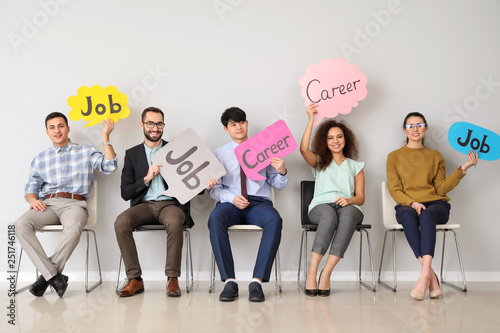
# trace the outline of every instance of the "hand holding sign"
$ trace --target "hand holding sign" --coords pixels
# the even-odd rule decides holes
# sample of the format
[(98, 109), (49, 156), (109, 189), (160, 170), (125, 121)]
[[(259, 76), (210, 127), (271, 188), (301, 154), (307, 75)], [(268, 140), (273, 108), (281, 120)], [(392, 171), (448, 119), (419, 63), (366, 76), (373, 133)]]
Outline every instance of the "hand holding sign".
[(72, 96), (68, 98), (67, 103), (72, 109), (69, 113), (69, 118), (75, 121), (82, 119), (90, 122), (83, 127), (87, 127), (95, 125), (106, 119), (111, 119), (115, 123), (121, 118), (123, 119), (129, 116), (130, 110), (128, 106), (127, 107), (128, 98), (125, 94), (119, 93), (117, 87), (109, 86), (104, 89), (100, 85), (95, 85), (90, 88), (83, 86), (78, 89), (76, 96)]
[(468, 169), (473, 166), (476, 167), (479, 157), (478, 158), (478, 153), (477, 151), (475, 152), (471, 150), (468, 153), (468, 160), (461, 166), (462, 170), (462, 171), (466, 171)]
[(350, 112), (352, 108), (358, 106), (358, 102), (366, 97), (367, 93), (366, 87), (367, 81), (366, 75), (358, 70), (360, 69), (354, 64), (348, 64), (346, 60), (341, 57), (336, 59), (323, 59), (319, 65), (314, 64), (307, 67), (305, 76), (300, 78), (299, 83), (302, 87), (301, 94), (305, 99), (305, 107), (312, 103), (316, 103), (318, 112), (315, 124), (315, 127), (325, 116), (332, 118), (340, 114), (346, 114)]
[(298, 147), (291, 133), (284, 120), (280, 120), (248, 139), (237, 147), (234, 152), (242, 168), (249, 179), (256, 180), (262, 180), (266, 178), (257, 173), (272, 163), (279, 167), (282, 162), (272, 159), (284, 157), (294, 151)]
[(473, 124), (465, 122), (457, 122), (450, 127), (448, 133), (448, 140), (452, 148), (464, 154), (468, 154), (470, 150), (477, 151), (478, 153), (478, 157), (483, 160), (492, 161), (496, 160), (500, 158), (500, 136), (497, 134), (491, 131)]
[(160, 169), (160, 173), (168, 185), (168, 190), (163, 194), (176, 198), (182, 204), (189, 201), (208, 185), (208, 181), (212, 179), (217, 179), (223, 176), (226, 172), (224, 168), (209, 148), (197, 134), (195, 131), (189, 128), (177, 136), (153, 155), (151, 159), (153, 164), (158, 164), (163, 165)]

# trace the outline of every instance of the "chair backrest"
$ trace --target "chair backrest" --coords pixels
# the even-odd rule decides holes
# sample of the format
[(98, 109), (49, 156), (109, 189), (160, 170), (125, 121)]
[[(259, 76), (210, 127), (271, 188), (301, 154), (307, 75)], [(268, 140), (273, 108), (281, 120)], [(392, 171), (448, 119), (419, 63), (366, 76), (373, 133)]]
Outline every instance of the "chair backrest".
[(387, 186), (387, 184), (384, 180), (381, 184), (382, 204), (383, 217), (383, 221), (384, 227), (390, 229), (394, 227), (394, 225), (399, 225), (395, 217), (395, 212), (394, 208), (396, 205), (396, 203), (391, 196)]
[(88, 214), (89, 214), (87, 223), (85, 227), (85, 229), (91, 229), (96, 225), (97, 219), (97, 197), (98, 187), (98, 183), (94, 178), (92, 187), (91, 192), (88, 199), (87, 200), (87, 206)]
[(308, 216), (308, 209), (314, 195), (314, 189), (315, 181), (301, 181), (301, 224), (302, 226), (311, 224), (311, 223)]

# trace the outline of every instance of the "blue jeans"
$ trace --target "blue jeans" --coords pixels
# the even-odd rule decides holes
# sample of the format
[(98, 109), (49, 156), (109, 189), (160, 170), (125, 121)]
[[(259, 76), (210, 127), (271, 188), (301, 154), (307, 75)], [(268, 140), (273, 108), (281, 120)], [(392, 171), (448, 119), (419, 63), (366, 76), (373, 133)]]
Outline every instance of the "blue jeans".
[(399, 205), (395, 206), (397, 222), (403, 225), (405, 235), (409, 244), (417, 258), (426, 255), (430, 255), (434, 258), (434, 254), (436, 239), (436, 224), (444, 224), (448, 222), (451, 207), (449, 203), (441, 200), (421, 203), (427, 208), (422, 210), (419, 217), (416, 212), (412, 207)]

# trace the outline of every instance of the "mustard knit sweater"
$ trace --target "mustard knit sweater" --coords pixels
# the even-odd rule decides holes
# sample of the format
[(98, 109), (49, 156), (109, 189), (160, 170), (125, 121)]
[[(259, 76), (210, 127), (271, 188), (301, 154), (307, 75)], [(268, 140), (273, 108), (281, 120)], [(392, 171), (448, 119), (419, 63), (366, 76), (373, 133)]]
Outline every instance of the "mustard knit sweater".
[(446, 194), (456, 186), (465, 175), (457, 169), (446, 178), (446, 171), (445, 162), (441, 154), (437, 151), (426, 147), (418, 148), (410, 148), (405, 145), (399, 149), (392, 152), (388, 155), (386, 169), (388, 188), (392, 197), (400, 205), (410, 206), (415, 201), (420, 203), (438, 200), (450, 201)]

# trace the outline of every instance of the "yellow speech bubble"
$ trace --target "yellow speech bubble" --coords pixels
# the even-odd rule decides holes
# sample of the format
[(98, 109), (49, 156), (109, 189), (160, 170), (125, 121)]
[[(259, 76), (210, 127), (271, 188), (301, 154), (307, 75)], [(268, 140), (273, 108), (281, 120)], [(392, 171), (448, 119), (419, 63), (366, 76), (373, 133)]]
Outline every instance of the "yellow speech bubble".
[(101, 122), (105, 119), (111, 119), (116, 123), (119, 119), (123, 119), (129, 116), (130, 110), (128, 106), (127, 107), (128, 97), (124, 94), (119, 92), (117, 88), (113, 86), (109, 86), (104, 89), (100, 85), (95, 85), (90, 88), (86, 86), (83, 86), (78, 89), (76, 96), (72, 96), (68, 98), (67, 103), (72, 109), (69, 113), (69, 118), (74, 121), (82, 119), (85, 121), (91, 121), (83, 127), (88, 127), (93, 126)]

